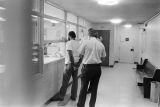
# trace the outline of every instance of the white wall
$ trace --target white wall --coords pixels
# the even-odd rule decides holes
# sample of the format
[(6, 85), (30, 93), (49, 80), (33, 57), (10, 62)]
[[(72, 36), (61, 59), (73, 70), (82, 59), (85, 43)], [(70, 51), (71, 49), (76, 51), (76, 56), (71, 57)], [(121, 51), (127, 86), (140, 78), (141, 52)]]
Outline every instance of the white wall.
[(94, 29), (99, 30), (110, 30), (111, 31), (110, 34), (110, 47), (109, 52), (110, 50), (109, 55), (109, 65), (114, 65), (115, 58), (114, 53), (114, 25), (110, 24), (94, 24), (92, 25)]
[(145, 43), (144, 40), (141, 40), (141, 42), (144, 46), (145, 44), (145, 50), (142, 56), (145, 57), (147, 57), (152, 63), (158, 67), (160, 67), (160, 14), (159, 16), (153, 19), (149, 22), (147, 28), (146, 26), (145, 39)]

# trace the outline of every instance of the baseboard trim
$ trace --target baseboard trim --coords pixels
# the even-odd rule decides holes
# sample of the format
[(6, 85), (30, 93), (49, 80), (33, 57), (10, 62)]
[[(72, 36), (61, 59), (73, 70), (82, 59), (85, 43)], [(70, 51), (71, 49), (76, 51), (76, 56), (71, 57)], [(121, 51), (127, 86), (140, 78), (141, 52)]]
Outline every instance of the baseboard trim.
[(115, 61), (115, 63), (119, 63), (119, 61)]
[(138, 64), (138, 62), (134, 62), (134, 64)]
[(115, 66), (113, 65), (109, 65), (109, 67), (113, 68)]

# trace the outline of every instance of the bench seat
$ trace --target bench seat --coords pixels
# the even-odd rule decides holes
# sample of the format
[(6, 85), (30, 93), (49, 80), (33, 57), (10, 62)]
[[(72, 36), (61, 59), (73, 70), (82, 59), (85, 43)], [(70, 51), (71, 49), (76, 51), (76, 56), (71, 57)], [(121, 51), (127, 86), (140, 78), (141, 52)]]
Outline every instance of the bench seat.
[[(160, 72), (158, 72), (159, 70), (148, 60), (148, 59), (144, 61), (143, 65), (138, 65), (136, 70), (137, 78), (136, 77), (137, 81), (137, 85), (139, 86), (143, 86), (144, 91), (143, 89), (144, 98), (150, 98), (150, 92), (151, 82), (153, 81), (157, 81), (156, 79), (158, 78), (159, 78), (159, 74), (158, 76), (157, 78), (157, 73), (158, 75)], [(155, 80), (155, 76), (156, 78)]]

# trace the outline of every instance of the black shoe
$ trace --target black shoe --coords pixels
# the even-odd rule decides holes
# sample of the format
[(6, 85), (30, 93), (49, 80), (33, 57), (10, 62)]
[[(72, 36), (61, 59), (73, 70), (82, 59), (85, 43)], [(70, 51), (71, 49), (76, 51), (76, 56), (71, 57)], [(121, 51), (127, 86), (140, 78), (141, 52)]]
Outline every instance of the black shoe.
[(51, 101), (63, 101), (64, 98), (61, 97), (59, 93), (57, 94), (51, 98)]
[(55, 101), (63, 101), (63, 98), (58, 97), (54, 97), (50, 100)]
[(54, 101), (63, 101), (64, 99), (60, 97), (59, 93), (57, 94), (48, 100), (44, 105), (47, 105)]

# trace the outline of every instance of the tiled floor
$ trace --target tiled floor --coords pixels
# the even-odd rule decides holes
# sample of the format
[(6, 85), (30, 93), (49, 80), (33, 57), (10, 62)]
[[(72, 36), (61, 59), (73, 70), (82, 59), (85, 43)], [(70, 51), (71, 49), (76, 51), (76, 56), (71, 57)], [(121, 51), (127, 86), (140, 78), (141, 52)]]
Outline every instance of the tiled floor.
[[(157, 104), (150, 101), (151, 100), (145, 99), (144, 99), (141, 92), (139, 88), (136, 84), (136, 78), (135, 69), (135, 65), (131, 64), (127, 64), (119, 63), (114, 66), (114, 68), (104, 68), (103, 66), (102, 71), (103, 71), (101, 77), (99, 84), (97, 100), (96, 105), (96, 107), (157, 107)], [(76, 102), (71, 101), (64, 107), (77, 107), (76, 104)], [(58, 107), (57, 104), (57, 102), (54, 102), (50, 104), (46, 107)], [(89, 99), (90, 95), (88, 95), (87, 97), (86, 106), (84, 107), (88, 107)], [(79, 84), (79, 89), (80, 87), (80, 82)], [(68, 89), (69, 93), (70, 92), (69, 90), (71, 89)]]

